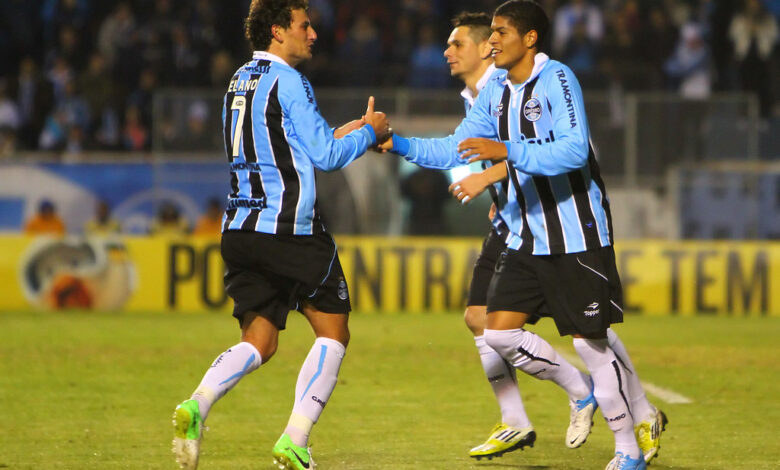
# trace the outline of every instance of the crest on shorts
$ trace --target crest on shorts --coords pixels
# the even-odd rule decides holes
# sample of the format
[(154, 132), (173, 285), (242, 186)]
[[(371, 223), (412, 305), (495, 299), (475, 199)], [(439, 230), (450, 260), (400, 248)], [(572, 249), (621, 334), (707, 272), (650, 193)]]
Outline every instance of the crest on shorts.
[(341, 279), (338, 284), (337, 292), (338, 294), (339, 299), (343, 300), (347, 300), (348, 298), (348, 290), (346, 282), (344, 279)]
[(523, 108), (523, 114), (528, 121), (534, 122), (539, 120), (542, 114), (542, 108), (541, 104), (537, 98), (531, 98), (527, 100)]

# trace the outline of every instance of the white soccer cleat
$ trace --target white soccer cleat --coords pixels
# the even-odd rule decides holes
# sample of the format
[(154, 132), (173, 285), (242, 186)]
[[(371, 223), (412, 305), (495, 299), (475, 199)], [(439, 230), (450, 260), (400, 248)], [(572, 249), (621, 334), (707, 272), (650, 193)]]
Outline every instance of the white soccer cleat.
[(570, 448), (576, 448), (584, 444), (591, 431), (593, 424), (593, 416), (598, 406), (592, 391), (590, 395), (584, 399), (575, 401), (570, 400), (570, 423), (566, 435), (566, 445)]

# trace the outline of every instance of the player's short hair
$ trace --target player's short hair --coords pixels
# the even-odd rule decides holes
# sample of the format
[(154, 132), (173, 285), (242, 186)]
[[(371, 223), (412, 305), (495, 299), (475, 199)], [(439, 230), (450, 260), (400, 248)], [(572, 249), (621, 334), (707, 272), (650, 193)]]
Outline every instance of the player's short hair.
[(284, 28), (288, 28), (291, 24), (292, 18), (292, 10), (299, 9), (308, 10), (308, 0), (252, 0), (250, 6), (248, 15), (245, 21), (245, 35), (254, 50), (266, 50), (270, 45), (273, 37), (272, 30), (272, 25), (278, 25)]
[(548, 17), (542, 7), (536, 2), (532, 0), (509, 0), (497, 7), (493, 16), (500, 16), (508, 18), (510, 23), (517, 29), (520, 34), (524, 34), (532, 30), (537, 31), (537, 41), (535, 46), (540, 49), (547, 35), (550, 25)]
[(477, 12), (462, 12), (452, 19), (452, 23), (454, 28), (465, 26), (465, 27), (469, 27), (469, 34), (473, 41), (478, 44), (483, 41), (487, 40), (491, 34), (491, 24), (492, 18), (487, 13)]

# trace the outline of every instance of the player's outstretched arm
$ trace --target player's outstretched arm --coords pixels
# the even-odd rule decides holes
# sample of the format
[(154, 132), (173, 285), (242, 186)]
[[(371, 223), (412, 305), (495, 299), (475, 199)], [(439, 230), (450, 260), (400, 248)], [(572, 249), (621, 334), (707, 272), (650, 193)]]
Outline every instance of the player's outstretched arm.
[(450, 185), (449, 190), (457, 200), (458, 199), (462, 204), (466, 204), (475, 198), (485, 190), (490, 185), (507, 178), (507, 169), (505, 164), (496, 164), (480, 172), (471, 174), (457, 182)]
[[(315, 168), (325, 171), (331, 171), (343, 168), (365, 153), (367, 149), (376, 144), (376, 136), (374, 128), (365, 124), (337, 138), (337, 132), (325, 120), (320, 114), (310, 86), (304, 76), (300, 76), (300, 80), (289, 80), (279, 81), (279, 97), (282, 104), (284, 114), (297, 135), (296, 143), (300, 146), (303, 153), (308, 156)], [(352, 127), (357, 125), (354, 121), (346, 125)]]
[(498, 137), (495, 121), (491, 114), (489, 95), (483, 89), (474, 105), (451, 135), (443, 138), (405, 138), (393, 133), (392, 139), (385, 141), (378, 139), (380, 150), (393, 152), (402, 156), (408, 161), (423, 167), (433, 169), (450, 169), (468, 163), (458, 155), (457, 143), (471, 137), (480, 137), (494, 139)]

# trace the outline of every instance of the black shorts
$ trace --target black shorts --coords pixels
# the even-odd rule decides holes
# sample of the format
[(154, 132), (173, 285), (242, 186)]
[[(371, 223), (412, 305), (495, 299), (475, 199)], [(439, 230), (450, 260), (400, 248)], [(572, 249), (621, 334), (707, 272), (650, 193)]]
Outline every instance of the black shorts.
[(485, 239), (483, 243), (481, 252), (474, 265), (472, 278), (469, 289), (467, 301), (467, 306), (482, 306), (487, 305), (487, 291), (501, 253), (506, 247), (503, 237), (493, 228)]
[(308, 303), (320, 311), (330, 313), (348, 313), (351, 309), (348, 290), (333, 238), (326, 232), (308, 236), (269, 234), (245, 231), (227, 231), (222, 234), (221, 251), (226, 267), (224, 280), (227, 293), (234, 301), (233, 315), (241, 323), (245, 313), (251, 311), (256, 312), (272, 321), (280, 331), (284, 329), (289, 311), (295, 309), (302, 310), (302, 303)]
[(581, 334), (587, 336), (604, 332), (611, 324), (622, 322), (622, 290), (616, 266), (613, 248), (609, 246), (584, 252), (558, 255), (532, 255), (509, 249), (501, 255), (488, 291), (488, 311), (510, 311), (537, 314), (547, 310), (551, 314), (561, 335)]

